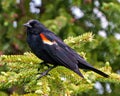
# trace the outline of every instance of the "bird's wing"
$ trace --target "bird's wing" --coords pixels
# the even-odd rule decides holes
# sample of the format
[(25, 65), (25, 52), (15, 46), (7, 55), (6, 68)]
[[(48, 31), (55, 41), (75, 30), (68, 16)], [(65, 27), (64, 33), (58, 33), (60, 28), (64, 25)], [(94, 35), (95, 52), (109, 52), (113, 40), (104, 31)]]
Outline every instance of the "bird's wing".
[[(81, 59), (84, 61), (83, 57), (78, 54), (71, 48), (67, 45), (57, 36), (52, 32), (48, 30), (48, 32), (44, 33), (47, 38), (52, 41), (56, 41), (59, 45), (61, 47), (65, 50), (69, 52), (69, 54), (71, 54), (74, 60), (74, 62), (78, 62), (76, 63), (80, 62)], [(81, 63), (82, 63), (82, 62), (81, 61)]]
[(59, 45), (59, 46), (69, 53), (70, 56), (72, 56), (72, 60), (78, 64), (79, 68), (86, 69), (87, 69), (87, 68), (83, 66), (92, 67), (94, 66), (92, 66), (87, 62), (85, 61), (83, 57), (78, 54), (71, 48), (67, 45), (57, 36), (52, 32), (50, 31), (47, 33), (45, 33), (46, 37), (53, 41), (55, 40)]
[[(66, 67), (70, 69), (75, 72), (82, 77), (84, 76), (80, 73), (77, 63), (78, 63), (74, 58), (71, 53), (67, 51), (58, 44), (58, 40), (57, 42), (54, 37), (50, 37), (48, 39), (48, 35), (47, 37), (43, 32), (42, 34), (41, 32), (40, 37), (42, 40), (44, 44), (44, 51), (57, 63), (59, 64), (57, 65), (61, 65)], [(49, 39), (51, 38), (51, 40)]]
[(47, 32), (43, 34), (48, 38), (48, 39), (52, 41), (56, 41), (59, 46), (65, 50), (70, 54), (71, 57), (72, 55), (72, 61), (73, 59), (75, 63), (76, 62), (78, 65), (79, 58), (84, 59), (72, 49), (67, 45), (57, 36), (52, 32), (48, 30), (48, 32), (46, 31)]

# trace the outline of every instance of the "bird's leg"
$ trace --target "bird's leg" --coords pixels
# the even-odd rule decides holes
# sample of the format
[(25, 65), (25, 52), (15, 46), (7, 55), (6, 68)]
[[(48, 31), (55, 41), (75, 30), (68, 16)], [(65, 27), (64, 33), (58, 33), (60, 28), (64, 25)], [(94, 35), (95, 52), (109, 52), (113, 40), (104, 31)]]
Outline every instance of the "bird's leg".
[[(49, 65), (45, 62), (44, 61), (40, 63), (40, 65), (44, 65), (48, 67), (49, 69)], [(40, 67), (38, 67), (38, 71), (40, 71)]]
[(52, 69), (56, 67), (55, 65), (53, 66), (48, 68), (48, 70), (47, 70), (42, 73), (41, 74), (37, 79), (39, 79), (44, 76), (48, 74), (48, 72), (52, 70)]

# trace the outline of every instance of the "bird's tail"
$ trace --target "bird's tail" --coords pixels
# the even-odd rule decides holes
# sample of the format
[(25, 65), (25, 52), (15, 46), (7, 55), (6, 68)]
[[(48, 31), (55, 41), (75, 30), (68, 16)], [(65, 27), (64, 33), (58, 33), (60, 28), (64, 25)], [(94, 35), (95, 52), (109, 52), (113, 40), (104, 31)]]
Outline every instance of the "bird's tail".
[(83, 62), (78, 64), (79, 68), (91, 70), (103, 76), (104, 77), (108, 78), (110, 76), (105, 73), (95, 68), (86, 62)]
[(105, 73), (93, 67), (92, 67), (90, 68), (89, 69), (103, 76), (104, 77), (108, 78), (110, 76)]

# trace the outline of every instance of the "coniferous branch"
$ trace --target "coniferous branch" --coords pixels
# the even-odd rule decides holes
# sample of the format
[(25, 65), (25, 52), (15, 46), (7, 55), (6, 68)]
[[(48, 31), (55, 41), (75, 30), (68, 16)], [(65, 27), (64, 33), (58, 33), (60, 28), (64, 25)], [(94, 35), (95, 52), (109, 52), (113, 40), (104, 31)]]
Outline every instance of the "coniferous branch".
[[(103, 82), (115, 83), (116, 84), (120, 83), (120, 76), (117, 74), (113, 73), (109, 63), (107, 61), (104, 67), (100, 68), (99, 69), (104, 72), (105, 72), (110, 75), (110, 78), (105, 78), (91, 71), (85, 72), (82, 70), (80, 71), (84, 74), (85, 78), (85, 79), (80, 78), (78, 75), (71, 71), (65, 68), (60, 66), (54, 69), (48, 74), (51, 74), (44, 77), (39, 80), (37, 80), (38, 73), (38, 68), (40, 68), (40, 70), (39, 72), (41, 72), (47, 69), (47, 67), (43, 65), (40, 65), (41, 60), (40, 60), (33, 54), (29, 52), (27, 52), (22, 55), (1, 55), (0, 58), (0, 66), (1, 64), (0, 71), (0, 89), (2, 90), (7, 89), (13, 86), (17, 86), (23, 88), (24, 91), (29, 93), (30, 95), (32, 91), (34, 93), (32, 94), (37, 94), (46, 95), (44, 94), (51, 95), (63, 95), (68, 94), (68, 95), (72, 94), (76, 94), (88, 91), (93, 89), (94, 82), (98, 81)], [(69, 38), (64, 41), (71, 46), (72, 43), (72, 45), (73, 46), (77, 46), (75, 45), (73, 45), (73, 42), (75, 44), (77, 41), (77, 43), (82, 42), (88, 42), (93, 40), (93, 36), (92, 33), (86, 33), (84, 35), (72, 38), (72, 40)]]

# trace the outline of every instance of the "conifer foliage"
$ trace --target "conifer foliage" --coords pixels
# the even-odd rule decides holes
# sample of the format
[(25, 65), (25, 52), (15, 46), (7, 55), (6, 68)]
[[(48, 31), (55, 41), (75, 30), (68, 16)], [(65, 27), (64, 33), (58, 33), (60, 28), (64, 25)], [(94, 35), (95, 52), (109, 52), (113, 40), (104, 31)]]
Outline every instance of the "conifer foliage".
[[(119, 21), (120, 13), (120, 0), (54, 0), (56, 1), (50, 0), (0, 0), (0, 96), (9, 96), (6, 94), (10, 94), (12, 96), (18, 96), (21, 94), (25, 96), (97, 96), (100, 94), (104, 96), (108, 95), (111, 96), (120, 96), (119, 88), (120, 90), (120, 65), (120, 20)], [(60, 66), (50, 71), (49, 75), (37, 80), (38, 74), (46, 70), (48, 66), (41, 65), (42, 60), (38, 59), (30, 50), (26, 42), (26, 34), (23, 25), (25, 23), (31, 19), (37, 19), (42, 23), (49, 29), (54, 32), (63, 39), (65, 43), (75, 50), (85, 59), (92, 65), (111, 76), (109, 78), (105, 78), (95, 73), (90, 71), (82, 70), (81, 71), (85, 77), (85, 79), (80, 78), (77, 74), (65, 68)], [(42, 1), (37, 3), (36, 1)], [(98, 83), (99, 87), (96, 87)], [(100, 86), (101, 84), (101, 89), (99, 90)]]

